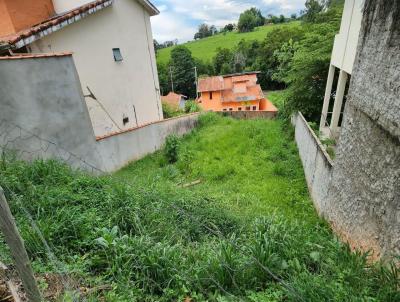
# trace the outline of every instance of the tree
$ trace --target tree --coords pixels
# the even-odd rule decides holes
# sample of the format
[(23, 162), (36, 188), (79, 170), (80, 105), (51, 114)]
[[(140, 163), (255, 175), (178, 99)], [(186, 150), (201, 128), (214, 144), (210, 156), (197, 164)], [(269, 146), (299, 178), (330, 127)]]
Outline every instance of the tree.
[(310, 22), (314, 22), (318, 14), (322, 12), (324, 10), (325, 4), (323, 1), (319, 0), (307, 0), (305, 4), (304, 19), (305, 21)]
[(235, 25), (230, 23), (230, 24), (225, 25), (224, 30), (224, 31), (231, 32), (235, 29)]
[[(215, 74), (219, 75), (223, 74), (230, 73), (232, 72), (232, 68), (231, 68), (233, 60), (233, 54), (231, 50), (226, 48), (218, 48), (216, 54), (213, 59), (213, 65)], [(228, 69), (227, 65), (228, 67), (229, 65), (229, 71)]]
[(285, 23), (286, 21), (286, 20), (285, 16), (281, 14), (279, 17), (279, 23)]
[(217, 28), (213, 25), (209, 26), (207, 24), (203, 23), (204, 24), (199, 25), (198, 32), (195, 34), (194, 39), (196, 40), (205, 38), (213, 35), (217, 33), (218, 32)]
[(252, 31), (255, 27), (264, 25), (265, 19), (262, 15), (261, 11), (259, 9), (255, 8), (250, 8), (252, 9), (247, 10), (240, 15), (238, 25), (239, 32), (248, 32)]
[(194, 98), (196, 96), (195, 81), (195, 71), (194, 73), (195, 62), (189, 49), (183, 45), (179, 45), (174, 48), (171, 52), (171, 57), (170, 66), (172, 70), (175, 92)]
[(161, 47), (161, 45), (155, 38), (153, 41), (155, 51), (157, 52)]
[(263, 89), (273, 90), (285, 88), (285, 83), (272, 77), (279, 67), (279, 63), (277, 59), (274, 55), (275, 51), (280, 49), (282, 45), (292, 39), (294, 42), (299, 41), (303, 38), (305, 29), (302, 27), (281, 27), (275, 28), (269, 32), (264, 40), (256, 51), (256, 55), (252, 55), (257, 58), (254, 61), (251, 69), (263, 72), (259, 76), (259, 81)]
[(237, 73), (243, 72), (246, 66), (246, 57), (242, 51), (236, 51), (233, 58), (233, 70), (236, 74)]
[[(285, 72), (283, 80), (288, 86), (284, 110), (284, 114), (289, 117), (291, 113), (300, 110), (309, 121), (319, 121), (321, 109), (324, 97), (327, 72), (330, 62), (334, 38), (340, 26), (341, 7), (333, 7), (323, 15), (326, 22), (309, 25), (307, 25), (307, 30), (304, 37), (298, 44)], [(287, 63), (285, 58), (284, 62)]]
[(294, 55), (299, 47), (299, 42), (294, 42), (291, 38), (289, 41), (284, 43), (281, 48), (277, 50), (274, 52), (274, 56), (278, 63), (279, 63), (277, 68), (275, 72), (272, 76), (272, 79), (280, 82), (284, 82), (287, 77), (288, 77), (292, 60)]
[(157, 62), (157, 66), (159, 78), (160, 90), (161, 95), (164, 95), (169, 94), (167, 93), (171, 91), (171, 86), (169, 76), (169, 72), (168, 67), (166, 64), (162, 64)]

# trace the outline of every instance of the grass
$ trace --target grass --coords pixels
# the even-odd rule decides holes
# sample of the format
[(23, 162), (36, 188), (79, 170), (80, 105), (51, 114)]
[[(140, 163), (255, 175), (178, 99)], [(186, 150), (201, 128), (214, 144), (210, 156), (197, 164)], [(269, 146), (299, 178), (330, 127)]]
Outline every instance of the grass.
[[(193, 57), (200, 59), (204, 61), (211, 61), (215, 55), (216, 51), (219, 47), (224, 48), (232, 49), (242, 40), (257, 40), (261, 41), (265, 39), (267, 33), (273, 29), (277, 27), (296, 26), (300, 25), (300, 21), (290, 22), (290, 23), (274, 25), (269, 25), (256, 28), (253, 32), (246, 33), (232, 32), (224, 34), (220, 34), (210, 37), (196, 41), (187, 42), (183, 45), (187, 46), (191, 50)], [(168, 48), (162, 49), (157, 52), (157, 62), (165, 64), (170, 60), (171, 50), (172, 52), (173, 46)]]
[[(246, 121), (220, 117), (213, 114), (203, 114), (200, 119), (200, 126), (184, 139), (171, 138), (167, 148), (130, 165), (114, 175), (99, 178), (72, 171), (67, 167), (55, 161), (39, 161), (29, 164), (11, 159), (0, 161), (0, 185), (4, 187), (38, 276), (57, 271), (21, 208), (22, 205), (29, 211), (60, 262), (63, 270), (82, 287), (91, 288), (93, 293), (84, 298), (89, 301), (182, 301), (189, 297), (197, 301), (399, 301), (399, 271), (395, 267), (368, 263), (366, 255), (351, 252), (348, 246), (335, 239), (326, 223), (317, 217), (308, 193), (296, 147), (284, 122), (262, 120)], [(1, 259), (10, 263), (4, 244), (0, 248)], [(187, 187), (182, 185), (201, 179), (201, 184)], [(102, 285), (110, 285), (106, 291), (93, 290)]]
[(275, 91), (269, 91), (265, 93), (266, 97), (280, 110), (278, 111), (282, 111), (284, 107), (285, 95), (286, 90), (279, 90)]

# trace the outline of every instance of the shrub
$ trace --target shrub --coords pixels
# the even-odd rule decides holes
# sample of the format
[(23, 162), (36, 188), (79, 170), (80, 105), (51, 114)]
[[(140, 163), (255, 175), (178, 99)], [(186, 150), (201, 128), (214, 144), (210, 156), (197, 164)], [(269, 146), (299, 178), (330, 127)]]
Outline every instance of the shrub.
[(175, 135), (171, 135), (167, 137), (166, 142), (165, 149), (164, 153), (167, 160), (170, 164), (177, 162), (178, 160), (179, 142), (179, 138)]
[(165, 103), (162, 103), (163, 116), (167, 119), (170, 118), (180, 115), (181, 113), (180, 111), (173, 108), (169, 105)]
[(200, 112), (201, 110), (201, 109), (197, 102), (193, 100), (192, 100), (185, 102), (185, 113), (191, 113)]

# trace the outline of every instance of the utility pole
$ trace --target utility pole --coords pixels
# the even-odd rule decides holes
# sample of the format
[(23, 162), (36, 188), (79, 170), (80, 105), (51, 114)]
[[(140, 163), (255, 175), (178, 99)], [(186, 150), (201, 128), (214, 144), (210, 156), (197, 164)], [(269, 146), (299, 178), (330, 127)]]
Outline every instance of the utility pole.
[(170, 76), (171, 80), (172, 92), (174, 92), (174, 84), (173, 79), (172, 66), (170, 66)]
[(196, 92), (196, 100), (198, 97), (198, 77), (197, 70), (197, 66), (194, 67), (195, 72), (195, 76)]

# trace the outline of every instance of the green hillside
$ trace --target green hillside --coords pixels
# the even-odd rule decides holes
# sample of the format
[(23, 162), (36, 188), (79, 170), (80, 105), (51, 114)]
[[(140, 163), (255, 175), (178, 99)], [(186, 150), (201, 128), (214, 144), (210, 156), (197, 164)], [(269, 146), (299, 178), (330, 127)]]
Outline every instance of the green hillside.
[[(269, 25), (256, 28), (253, 32), (245, 33), (232, 32), (224, 34), (219, 34), (211, 37), (196, 41), (192, 41), (184, 44), (186, 46), (191, 50), (193, 57), (201, 59), (204, 61), (210, 61), (215, 54), (218, 47), (225, 48), (232, 48), (238, 44), (242, 39), (249, 40), (263, 40), (268, 32), (277, 27), (296, 26), (300, 26), (300, 21), (283, 24)], [(160, 63), (167, 63), (169, 60), (171, 51), (173, 47), (163, 49), (159, 50), (157, 56), (157, 61)]]

